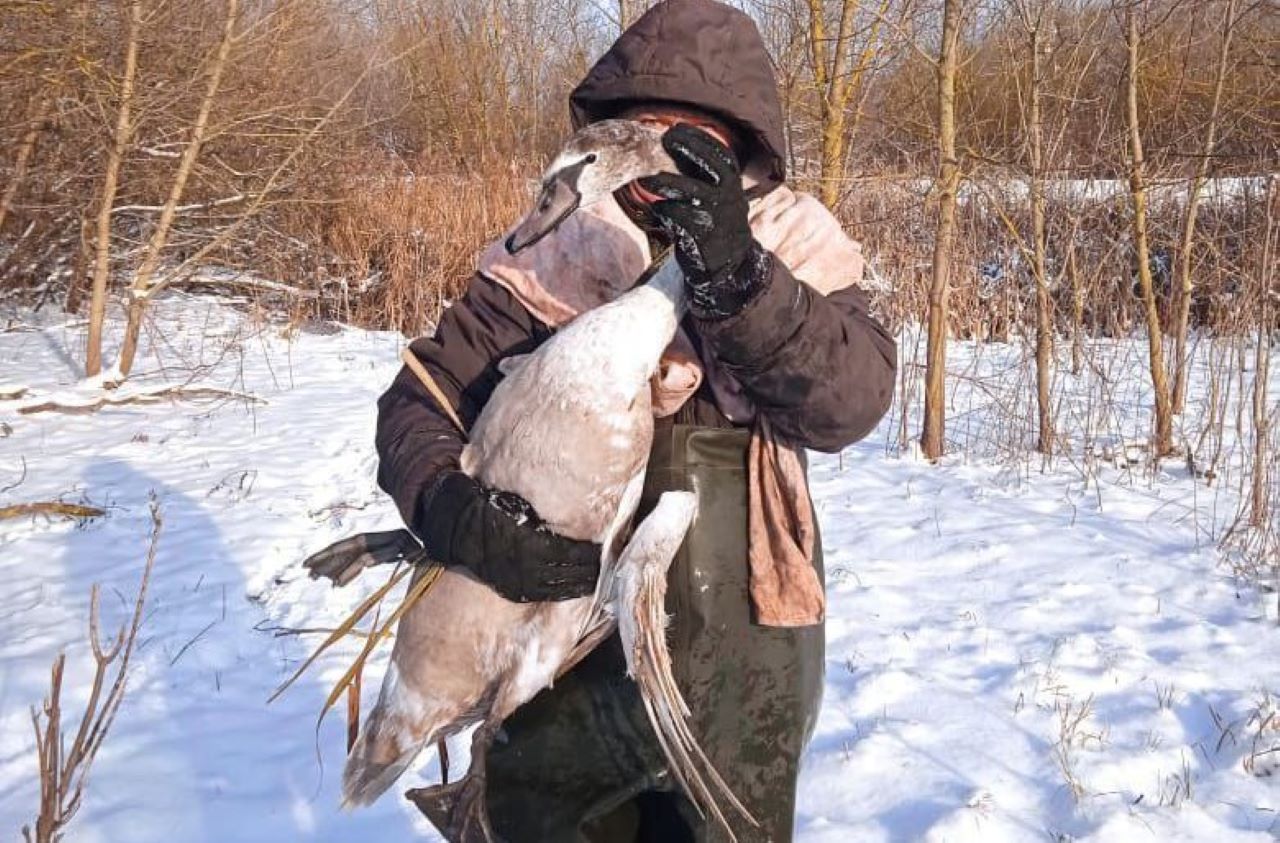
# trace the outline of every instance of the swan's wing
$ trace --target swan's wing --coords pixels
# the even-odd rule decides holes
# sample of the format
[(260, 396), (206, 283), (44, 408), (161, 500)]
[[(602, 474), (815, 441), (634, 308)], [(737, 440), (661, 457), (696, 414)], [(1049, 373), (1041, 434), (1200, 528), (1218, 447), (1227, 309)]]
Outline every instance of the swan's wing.
[(614, 595), (619, 556), (624, 552), (623, 539), (630, 527), (642, 495), (648, 462), (644, 462), (628, 482), (620, 497), (617, 512), (601, 539), (602, 550), (601, 569), (591, 607), (579, 636), (583, 641), (604, 622), (613, 622), (610, 613)]
[(707, 758), (688, 724), (689, 710), (676, 683), (665, 638), (666, 616), (664, 608), (668, 570), (697, 511), (697, 497), (691, 492), (664, 492), (654, 510), (641, 522), (623, 552), (617, 564), (618, 589), (617, 616), (630, 676), (638, 683), (647, 714), (671, 771), (700, 812), (709, 813), (723, 826), (732, 841), (736, 839), (718, 802), (723, 799), (754, 826), (759, 825)]
[(596, 625), (588, 628), (570, 652), (557, 671), (556, 676), (557, 680), (569, 672), (612, 633), (618, 627), (615, 620), (610, 614), (601, 617)]
[(529, 360), (534, 355), (527, 353), (523, 354), (513, 354), (501, 359), (497, 363), (497, 367), (500, 373), (507, 377), (514, 376)]

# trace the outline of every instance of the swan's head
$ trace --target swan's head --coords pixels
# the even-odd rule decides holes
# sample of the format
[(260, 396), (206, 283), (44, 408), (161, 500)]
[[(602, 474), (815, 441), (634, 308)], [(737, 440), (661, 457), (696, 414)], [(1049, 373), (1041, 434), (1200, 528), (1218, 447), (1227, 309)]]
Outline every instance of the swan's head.
[(639, 178), (663, 172), (676, 172), (676, 167), (661, 145), (663, 128), (629, 120), (612, 119), (592, 123), (573, 135), (546, 171), (535, 207), (518, 225), (506, 242), (507, 252), (514, 254), (534, 244), (553, 231), (578, 208), (589, 206), (610, 196), (618, 189)]

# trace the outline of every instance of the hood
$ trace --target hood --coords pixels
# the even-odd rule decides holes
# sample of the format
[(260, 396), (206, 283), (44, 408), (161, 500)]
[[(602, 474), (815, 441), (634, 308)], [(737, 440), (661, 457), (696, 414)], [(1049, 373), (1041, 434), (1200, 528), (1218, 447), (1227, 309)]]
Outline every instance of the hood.
[(633, 23), (604, 54), (570, 95), (571, 116), (575, 129), (596, 120), (608, 118), (634, 102), (660, 100), (692, 106), (719, 115), (737, 127), (748, 144), (748, 155), (742, 166), (755, 175), (766, 189), (785, 180), (783, 117), (771, 63), (758, 29), (748, 14), (714, 0), (664, 0)]

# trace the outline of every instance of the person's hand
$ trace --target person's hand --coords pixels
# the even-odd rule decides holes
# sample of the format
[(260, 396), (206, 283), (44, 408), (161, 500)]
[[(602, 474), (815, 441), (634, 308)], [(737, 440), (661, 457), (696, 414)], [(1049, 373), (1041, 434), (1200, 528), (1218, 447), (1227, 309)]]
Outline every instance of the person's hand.
[(593, 594), (600, 571), (601, 545), (568, 539), (549, 531), (530, 504), (518, 495), (487, 489), (466, 474), (456, 470), (440, 477), (413, 525), (431, 559), (447, 566), (463, 566), (505, 598), (517, 602), (559, 601)]
[(681, 174), (664, 173), (638, 180), (644, 190), (661, 198), (648, 208), (671, 242), (686, 280), (693, 313), (702, 318), (723, 318), (736, 314), (767, 284), (769, 257), (752, 236), (748, 221), (748, 201), (744, 193), (739, 166), (732, 152), (706, 132), (688, 124), (677, 124), (664, 134), (662, 144), (679, 169)]

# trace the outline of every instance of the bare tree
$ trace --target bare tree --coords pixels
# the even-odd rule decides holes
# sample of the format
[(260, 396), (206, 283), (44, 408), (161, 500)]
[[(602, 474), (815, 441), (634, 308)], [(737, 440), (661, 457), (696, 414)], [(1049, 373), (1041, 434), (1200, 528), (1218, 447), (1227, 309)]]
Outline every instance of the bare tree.
[(1053, 323), (1046, 255), (1045, 190), (1045, 148), (1043, 102), (1044, 86), (1042, 56), (1050, 47), (1046, 42), (1052, 27), (1049, 4), (1040, 0), (1015, 0), (1015, 11), (1025, 34), (1029, 73), (1028, 108), (1024, 110), (1029, 167), (1031, 226), (1031, 262), (1036, 291), (1036, 333), (1035, 345), (1038, 434), (1036, 449), (1042, 454), (1051, 455), (1053, 451), (1054, 432), (1050, 397), (1052, 376), (1051, 366), (1053, 353)]
[(1269, 503), (1273, 462), (1269, 457), (1270, 435), (1270, 414), (1273, 410), (1268, 401), (1268, 388), (1271, 342), (1270, 333), (1273, 292), (1271, 288), (1275, 274), (1277, 255), (1276, 245), (1280, 229), (1277, 225), (1277, 211), (1280, 206), (1280, 187), (1273, 181), (1267, 188), (1265, 198), (1265, 226), (1262, 233), (1261, 258), (1257, 281), (1258, 304), (1256, 310), (1258, 322), (1255, 352), (1252, 400), (1252, 424), (1254, 435), (1249, 524), (1256, 529), (1262, 528), (1271, 514)]
[(921, 441), (923, 453), (929, 459), (941, 458), (945, 447), (945, 391), (948, 300), (952, 243), (955, 234), (957, 196), (961, 178), (960, 164), (957, 156), (956, 93), (961, 7), (961, 0), (944, 0), (940, 44), (936, 66), (938, 169), (936, 187), (938, 207), (931, 283), (929, 291), (924, 407)]
[(126, 51), (114, 134), (107, 158), (97, 213), (97, 231), (85, 370), (88, 377), (99, 375), (102, 367), (102, 340), (111, 257), (111, 222), (121, 167), (134, 130), (131, 111), (133, 104), (143, 17), (143, 0), (124, 0), (124, 10), (127, 15)]
[(201, 150), (210, 116), (235, 39), (235, 31), (239, 10), (238, 0), (227, 0), (225, 21), (221, 37), (209, 70), (207, 84), (196, 116), (190, 130), (190, 137), (181, 157), (159, 219), (149, 239), (140, 265), (134, 276), (129, 293), (126, 328), (118, 365), (121, 376), (127, 377), (132, 368), (138, 344), (142, 321), (149, 299), (153, 292), (152, 280), (168, 238), (180, 202)]
[(1182, 412), (1186, 398), (1188, 361), (1187, 340), (1191, 302), (1194, 287), (1192, 277), (1192, 254), (1200, 202), (1217, 144), (1222, 102), (1229, 65), (1232, 41), (1236, 20), (1237, 0), (1226, 0), (1213, 86), (1212, 98), (1199, 160), (1189, 187), (1178, 252), (1177, 302), (1178, 306), (1175, 328), (1174, 379), (1172, 406), (1174, 412)]
[(1146, 0), (1130, 0), (1123, 8), (1126, 53), (1125, 76), (1126, 110), (1129, 162), (1129, 189), (1133, 212), (1132, 229), (1136, 254), (1137, 271), (1144, 309), (1149, 349), (1149, 366), (1154, 397), (1154, 425), (1153, 450), (1158, 456), (1172, 452), (1172, 404), (1163, 356), (1163, 337), (1152, 271), (1149, 242), (1146, 161), (1144, 157), (1138, 100), (1141, 36), (1136, 7)]
[(875, 0), (877, 7), (868, 23), (859, 30), (859, 19), (863, 4), (862, 0), (840, 0), (836, 5), (836, 31), (833, 39), (828, 30), (828, 3), (824, 0), (806, 0), (808, 8), (810, 58), (816, 99), (818, 103), (821, 141), (819, 198), (830, 208), (835, 208), (840, 197), (846, 169), (845, 147), (847, 139), (855, 130), (860, 110), (853, 113), (853, 125), (848, 125), (851, 105), (863, 90), (864, 80), (875, 60), (880, 43), (880, 32), (890, 5), (890, 0)]

